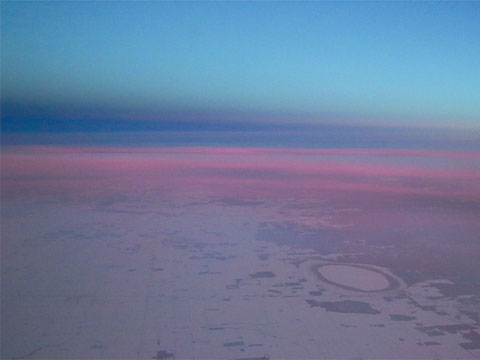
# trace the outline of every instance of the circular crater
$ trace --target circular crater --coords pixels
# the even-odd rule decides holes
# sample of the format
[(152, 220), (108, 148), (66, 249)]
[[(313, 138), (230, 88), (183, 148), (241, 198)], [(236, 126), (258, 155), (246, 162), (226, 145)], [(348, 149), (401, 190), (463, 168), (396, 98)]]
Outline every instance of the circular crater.
[(399, 281), (392, 276), (375, 268), (362, 265), (342, 264), (322, 264), (320, 265), (313, 265), (312, 268), (313, 273), (322, 281), (350, 290), (365, 292), (373, 292), (397, 289), (400, 285)]

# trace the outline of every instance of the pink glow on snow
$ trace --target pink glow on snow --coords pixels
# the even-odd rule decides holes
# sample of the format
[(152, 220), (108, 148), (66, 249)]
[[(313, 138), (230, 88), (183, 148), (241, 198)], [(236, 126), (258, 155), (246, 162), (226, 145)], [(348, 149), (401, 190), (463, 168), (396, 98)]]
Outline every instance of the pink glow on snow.
[(407, 197), (462, 201), (480, 201), (480, 154), (475, 152), (420, 150), (311, 149), (211, 148), (191, 147), (177, 148), (41, 147), (31, 147), (7, 148), (2, 155), (2, 185), (5, 197), (20, 192), (55, 194), (90, 194), (100, 191), (104, 194), (109, 192), (138, 190), (164, 192), (169, 195), (190, 193), (196, 196), (229, 196), (241, 198), (302, 196), (324, 198), (358, 197), (377, 202), (390, 197)]

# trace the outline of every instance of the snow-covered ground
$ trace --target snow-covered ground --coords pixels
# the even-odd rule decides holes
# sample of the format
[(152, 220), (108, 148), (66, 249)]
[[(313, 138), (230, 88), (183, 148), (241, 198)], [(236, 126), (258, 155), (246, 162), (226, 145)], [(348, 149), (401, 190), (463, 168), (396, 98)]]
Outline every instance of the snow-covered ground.
[[(150, 191), (155, 182), (128, 187), (112, 180), (109, 194), (98, 182), (90, 181), (88, 191), (71, 192), (19, 193), (4, 198), (2, 202), (2, 289), (1, 302), (2, 358), (85, 359), (105, 358), (184, 359), (252, 359), (257, 358), (319, 359), (373, 358), (380, 359), (472, 359), (480, 357), (479, 297), (476, 293), (445, 294), (444, 288), (455, 285), (450, 278), (439, 276), (410, 284), (385, 264), (369, 263), (370, 268), (354, 266), (367, 254), (388, 252), (395, 245), (369, 244), (366, 239), (352, 244), (350, 238), (331, 238), (352, 226), (336, 214), (352, 213), (347, 205), (334, 207), (323, 202), (286, 196), (282, 198), (236, 197), (193, 191), (177, 194)], [(346, 254), (331, 246), (330, 241), (342, 242), (353, 247)], [(389, 283), (383, 273), (399, 279), (399, 285), (388, 291)], [(311, 270), (317, 266), (330, 282), (323, 281)], [(364, 290), (381, 290), (372, 292), (355, 291), (332, 283)], [(398, 257), (409, 251), (398, 244)], [(438, 271), (448, 276), (448, 267)], [(352, 265), (345, 265), (350, 255)]]

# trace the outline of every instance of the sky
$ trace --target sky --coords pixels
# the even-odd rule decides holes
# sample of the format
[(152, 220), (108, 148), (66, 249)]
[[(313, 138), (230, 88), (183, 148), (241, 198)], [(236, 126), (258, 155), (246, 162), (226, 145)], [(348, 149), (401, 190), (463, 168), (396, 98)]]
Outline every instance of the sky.
[(480, 2), (122, 2), (21, 2), (1, 1), (1, 50), (2, 130), (7, 131), (58, 131), (81, 130), (124, 131), (158, 129), (174, 130), (202, 126), (239, 130), (280, 124), (291, 127), (310, 125), (452, 128), (480, 129)]

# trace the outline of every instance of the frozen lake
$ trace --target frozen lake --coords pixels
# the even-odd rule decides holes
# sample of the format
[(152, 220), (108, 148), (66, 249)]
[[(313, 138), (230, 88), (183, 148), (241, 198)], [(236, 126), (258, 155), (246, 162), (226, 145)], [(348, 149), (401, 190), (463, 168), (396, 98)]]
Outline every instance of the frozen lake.
[(390, 287), (390, 283), (386, 277), (382, 273), (357, 266), (341, 265), (326, 265), (316, 268), (320, 275), (328, 281), (335, 284), (356, 290), (367, 291), (375, 291), (384, 290)]

